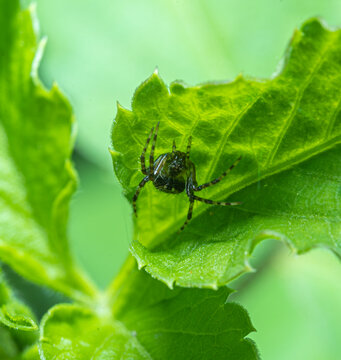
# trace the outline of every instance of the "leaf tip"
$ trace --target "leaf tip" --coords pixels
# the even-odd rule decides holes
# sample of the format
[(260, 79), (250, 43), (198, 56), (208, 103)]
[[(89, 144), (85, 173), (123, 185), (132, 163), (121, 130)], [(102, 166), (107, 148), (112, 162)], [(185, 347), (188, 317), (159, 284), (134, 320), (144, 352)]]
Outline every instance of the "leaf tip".
[(140, 256), (139, 257), (139, 253), (142, 249), (143, 247), (136, 239), (132, 244), (129, 249), (130, 253), (134, 256), (137, 262), (137, 265), (139, 270), (143, 269), (146, 265), (145, 260), (144, 262)]
[(138, 264), (138, 270), (142, 270), (145, 266), (147, 264), (141, 263), (143, 262), (138, 261), (137, 266)]
[(216, 282), (209, 284), (208, 287), (209, 288), (213, 290), (218, 290), (219, 287), (217, 282)]
[(125, 122), (127, 119), (127, 117), (130, 117), (132, 113), (131, 112), (131, 111), (127, 109), (118, 102), (120, 101), (117, 101), (116, 104), (116, 115), (113, 122), (112, 131), (112, 136), (114, 135), (115, 127), (116, 125), (120, 123), (121, 119), (122, 120)]
[(175, 283), (175, 279), (161, 279), (161, 281), (162, 281), (167, 285), (169, 289), (173, 290), (174, 288)]
[(252, 267), (252, 266), (248, 260), (249, 259), (245, 259), (244, 265), (245, 265), (244, 271), (248, 273), (252, 272), (256, 272), (256, 269)]
[(236, 76), (235, 81), (235, 82), (242, 81), (246, 80), (245, 79), (242, 73), (240, 73)]
[(108, 150), (111, 155), (112, 159), (118, 159), (118, 158), (120, 155), (120, 153), (116, 151), (115, 150), (110, 148), (109, 146), (108, 149)]
[(120, 104), (118, 100), (116, 102), (116, 106), (117, 112), (121, 110), (124, 110), (124, 107)]

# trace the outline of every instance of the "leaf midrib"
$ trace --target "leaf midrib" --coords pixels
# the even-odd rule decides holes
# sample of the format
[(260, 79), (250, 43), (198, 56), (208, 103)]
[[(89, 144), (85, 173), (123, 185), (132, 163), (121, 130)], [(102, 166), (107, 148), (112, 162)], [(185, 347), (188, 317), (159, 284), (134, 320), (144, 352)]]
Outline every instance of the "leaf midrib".
[[(263, 172), (263, 176), (259, 176), (259, 171), (255, 170), (248, 175), (226, 189), (219, 192), (213, 193), (217, 201), (223, 197), (226, 198), (232, 194), (245, 188), (255, 183), (256, 182), (286, 170), (325, 151), (330, 149), (337, 144), (341, 142), (341, 134), (325, 142), (321, 143), (306, 150), (293, 157), (288, 161), (281, 162), (271, 167), (266, 171)], [(154, 242), (156, 246), (163, 241), (155, 241), (155, 239), (160, 237), (164, 238), (163, 234), (168, 233), (173, 229), (177, 229), (182, 220), (164, 228), (164, 231), (159, 233), (154, 239)], [(200, 204), (197, 208), (193, 216), (193, 219), (201, 215), (205, 211), (205, 205)]]

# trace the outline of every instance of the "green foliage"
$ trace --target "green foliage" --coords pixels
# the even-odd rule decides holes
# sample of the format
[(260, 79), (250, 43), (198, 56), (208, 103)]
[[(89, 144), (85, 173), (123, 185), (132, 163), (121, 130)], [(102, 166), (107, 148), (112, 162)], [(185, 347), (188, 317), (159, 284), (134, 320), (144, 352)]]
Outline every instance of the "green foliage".
[(128, 359), (148, 359), (150, 358), (138, 342), (127, 330), (123, 325), (116, 321), (105, 318), (101, 318), (87, 308), (82, 307), (75, 305), (58, 305), (47, 313), (42, 323), (42, 333), (40, 345), (41, 351), (44, 357), (51, 360), (62, 353), (65, 359), (84, 359), (91, 358), (98, 359), (103, 358), (107, 359), (111, 358)]
[(0, 358), (5, 359), (14, 357), (20, 354), (21, 350), (30, 345), (36, 341), (38, 327), (30, 310), (15, 298), (5, 281), (0, 269)]
[[(93, 162), (110, 170), (106, 146), (111, 125), (113, 100), (118, 98), (122, 104), (128, 105), (131, 100), (131, 92), (138, 84), (136, 79), (144, 79), (157, 64), (166, 82), (176, 79), (185, 79), (188, 84), (204, 83), (209, 79), (232, 79), (240, 72), (263, 78), (271, 75), (295, 27), (303, 21), (318, 14), (331, 25), (340, 26), (341, 1), (333, 0), (288, 0), (282, 1), (264, 0), (250, 1), (246, 0), (234, 1), (189, 0), (185, 1), (171, 0), (131, 0), (118, 3), (111, 0), (100, 0), (95, 2), (79, 0), (36, 0), (42, 29), (49, 37), (48, 50), (44, 56), (41, 70), (44, 80), (51, 81), (56, 78), (73, 100), (77, 119), (81, 125), (77, 137), (77, 150)], [(121, 230), (120, 236), (130, 239), (120, 227), (120, 221), (116, 221), (117, 231)]]
[(330, 31), (317, 20), (313, 19), (305, 23), (300, 30), (296, 31), (286, 52), (281, 70), (277, 76), (267, 81), (248, 80), (240, 76), (231, 83), (187, 87), (178, 82), (172, 83), (169, 91), (156, 72), (138, 88), (132, 101), (132, 112), (119, 106), (112, 136), (115, 151), (112, 152), (115, 170), (129, 200), (142, 177), (138, 161), (151, 127), (160, 121), (157, 155), (170, 151), (174, 138), (179, 149), (185, 150), (188, 137), (193, 136), (191, 157), (197, 168), (198, 184), (217, 178), (238, 156), (243, 155), (240, 164), (220, 183), (202, 191), (201, 196), (216, 200), (243, 201), (239, 207), (214, 207), (198, 202), (194, 208), (194, 218), (182, 233), (177, 232), (187, 216), (188, 202), (186, 195), (170, 195), (159, 192), (149, 182), (141, 193), (138, 203), (138, 217), (135, 222), (134, 242), (131, 250), (141, 267), (171, 287), (175, 283), (182, 286), (217, 288), (249, 270), (248, 258), (259, 241), (270, 238), (284, 240), (299, 254), (318, 246), (328, 247), (341, 257), (340, 220), (340, 190), (339, 181), (341, 174), (340, 146), (341, 132), (341, 31)]
[(45, 41), (37, 43), (34, 26), (36, 21), (33, 8), (19, 13), (18, 1), (0, 0), (0, 22), (1, 26), (0, 39), (0, 52), (5, 55), (0, 57), (0, 176), (0, 258), (10, 265), (20, 274), (28, 279), (60, 291), (71, 297), (87, 301), (87, 297), (93, 295), (92, 287), (75, 266), (72, 261), (67, 243), (66, 228), (68, 213), (68, 204), (76, 186), (76, 176), (69, 161), (73, 143), (72, 129), (73, 125), (72, 109), (55, 84), (50, 92), (46, 90), (39, 81), (37, 71)]
[(76, 266), (70, 252), (66, 232), (69, 200), (76, 186), (76, 177), (70, 159), (73, 142), (73, 124), (71, 107), (55, 85), (50, 92), (44, 89), (37, 76), (39, 61), (42, 56), (44, 41), (37, 43), (35, 30), (36, 20), (32, 7), (25, 11), (20, 11), (18, 0), (8, 1), (0, 0), (0, 53), (0, 87), (0, 260), (7, 263), (22, 276), (31, 281), (66, 294), (74, 303), (57, 305), (45, 314), (40, 327), (40, 340), (35, 344), (35, 334), (36, 325), (28, 309), (13, 299), (11, 293), (0, 278), (0, 357), (6, 359), (85, 359), (89, 358), (114, 359), (122, 358), (145, 359), (184, 358), (225, 359), (227, 355), (240, 359), (259, 359), (255, 344), (245, 337), (254, 330), (247, 313), (241, 306), (226, 301), (231, 291), (224, 287), (218, 291), (179, 289), (171, 291), (163, 284), (153, 279), (143, 271), (138, 270), (134, 259), (130, 259), (108, 291), (102, 295)]
[(36, 322), (32, 319), (32, 315), (28, 308), (15, 299), (12, 294), (5, 282), (3, 276), (0, 271), (0, 323), (8, 327), (19, 330), (28, 331), (37, 330), (38, 328)]
[(120, 276), (115, 281), (108, 294), (112, 301), (111, 306), (115, 321), (104, 308), (97, 309), (97, 313), (75, 305), (58, 305), (48, 312), (42, 323), (41, 338), (41, 348), (46, 358), (54, 358), (62, 348), (67, 359), (90, 358), (90, 354), (95, 354), (97, 358), (148, 359), (259, 359), (254, 343), (244, 337), (254, 329), (245, 310), (239, 305), (226, 301), (231, 291), (226, 286), (217, 291), (180, 289), (170, 290), (163, 284), (153, 279), (143, 271), (137, 270), (134, 260), (130, 258)]
[[(211, 207), (203, 204), (196, 205), (193, 220), (182, 234), (176, 234), (186, 216), (188, 200), (185, 196), (171, 196), (155, 191), (150, 183), (141, 195), (132, 251), (146, 270), (172, 287), (174, 283), (198, 289), (177, 287), (173, 290), (139, 269), (131, 256), (106, 293), (99, 292), (76, 265), (70, 251), (66, 232), (69, 202), (77, 183), (70, 157), (73, 145), (73, 119), (71, 106), (55, 85), (48, 92), (40, 83), (37, 72), (44, 45), (36, 39), (36, 19), (32, 8), (21, 12), (18, 0), (0, 0), (0, 212), (0, 259), (28, 280), (66, 294), (74, 302), (55, 306), (46, 313), (40, 325), (40, 338), (36, 339), (37, 325), (30, 310), (16, 299), (0, 275), (0, 359), (44, 359), (259, 359), (255, 344), (245, 336), (255, 331), (247, 313), (241, 306), (227, 300), (232, 291), (223, 284), (247, 270), (247, 259), (258, 242), (266, 238), (284, 239), (300, 253), (316, 246), (325, 246), (340, 255), (339, 223), (340, 169), (339, 151), (340, 131), (340, 32), (327, 31), (317, 20), (308, 21), (295, 35), (287, 52), (283, 69), (275, 79), (263, 82), (239, 78), (228, 84), (214, 84), (189, 88), (174, 82), (169, 91), (156, 73), (135, 92), (132, 112), (119, 107), (113, 134), (115, 170), (130, 200), (140, 177), (138, 159), (150, 128), (161, 121), (157, 153), (169, 152), (174, 137), (179, 148), (184, 149), (189, 135), (193, 135), (193, 160), (197, 167), (199, 181), (204, 182), (220, 175), (240, 154), (244, 159), (225, 180), (204, 192), (206, 197), (218, 200), (228, 198), (243, 201), (243, 205), (235, 209)], [(198, 288), (221, 286), (216, 290)]]

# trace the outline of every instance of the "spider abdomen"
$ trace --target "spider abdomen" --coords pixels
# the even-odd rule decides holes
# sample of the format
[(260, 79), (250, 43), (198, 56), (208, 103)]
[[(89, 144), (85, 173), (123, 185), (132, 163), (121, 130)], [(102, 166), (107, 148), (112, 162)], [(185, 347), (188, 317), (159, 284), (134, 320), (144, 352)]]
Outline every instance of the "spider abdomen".
[(171, 193), (175, 194), (183, 192), (185, 189), (185, 180), (182, 176), (176, 177), (162, 176), (164, 175), (160, 174), (154, 179), (153, 183), (155, 187), (159, 190), (167, 193)]

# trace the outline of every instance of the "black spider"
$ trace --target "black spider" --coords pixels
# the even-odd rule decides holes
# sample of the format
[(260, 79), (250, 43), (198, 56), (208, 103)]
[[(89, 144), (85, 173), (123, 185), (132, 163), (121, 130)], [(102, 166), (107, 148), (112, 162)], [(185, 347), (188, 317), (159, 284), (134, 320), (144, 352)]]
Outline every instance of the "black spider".
[(142, 173), (146, 175), (138, 186), (133, 198), (133, 207), (135, 215), (137, 216), (136, 202), (139, 194), (142, 188), (148, 181), (152, 181), (154, 185), (158, 190), (169, 193), (177, 194), (186, 190), (186, 193), (189, 198), (190, 204), (187, 219), (180, 230), (183, 230), (192, 217), (192, 213), (194, 201), (197, 200), (209, 204), (228, 206), (242, 204), (239, 202), (220, 202), (202, 198), (195, 195), (194, 193), (217, 183), (220, 181), (237, 165), (241, 158), (240, 157), (219, 177), (205, 184), (198, 186), (196, 179), (196, 172), (194, 163), (189, 159), (192, 136), (189, 137), (186, 153), (177, 151), (174, 139), (173, 144), (172, 152), (160, 155), (154, 162), (154, 153), (159, 126), (159, 121), (156, 127), (151, 150), (149, 163), (150, 167), (146, 169), (145, 160), (145, 154), (154, 131), (154, 128), (152, 128), (140, 158), (141, 162)]

